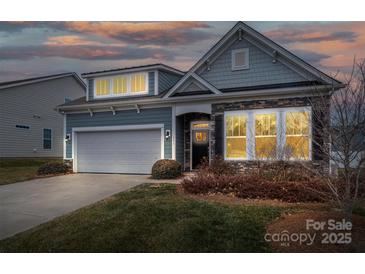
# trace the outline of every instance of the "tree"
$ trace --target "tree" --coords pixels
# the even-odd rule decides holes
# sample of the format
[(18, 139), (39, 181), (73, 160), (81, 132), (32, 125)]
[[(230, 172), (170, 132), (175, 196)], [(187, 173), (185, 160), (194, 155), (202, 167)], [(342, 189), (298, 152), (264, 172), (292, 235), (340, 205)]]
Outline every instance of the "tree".
[(358, 199), (360, 188), (364, 186), (364, 178), (361, 178), (365, 165), (365, 60), (359, 61), (354, 60), (352, 71), (349, 76), (345, 77), (343, 88), (338, 90), (332, 90), (328, 93), (316, 91), (316, 95), (310, 98), (312, 109), (313, 149), (317, 155), (321, 155), (320, 159), (314, 159), (321, 163), (322, 168), (328, 167), (330, 172), (329, 177), (321, 168), (315, 171), (317, 175), (322, 177), (326, 182), (334, 199), (345, 212), (350, 219), (351, 217), (354, 205)]

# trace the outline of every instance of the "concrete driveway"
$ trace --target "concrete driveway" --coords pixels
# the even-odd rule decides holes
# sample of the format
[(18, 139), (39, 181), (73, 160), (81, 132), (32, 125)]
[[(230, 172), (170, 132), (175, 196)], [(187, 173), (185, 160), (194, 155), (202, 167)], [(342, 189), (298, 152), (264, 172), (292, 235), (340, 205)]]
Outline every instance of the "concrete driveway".
[(145, 175), (96, 174), (73, 174), (69, 175), (32, 180), (24, 182), (0, 186), (0, 240), (62, 215), (82, 207), (98, 201), (111, 195), (128, 189), (143, 183), (152, 181)]

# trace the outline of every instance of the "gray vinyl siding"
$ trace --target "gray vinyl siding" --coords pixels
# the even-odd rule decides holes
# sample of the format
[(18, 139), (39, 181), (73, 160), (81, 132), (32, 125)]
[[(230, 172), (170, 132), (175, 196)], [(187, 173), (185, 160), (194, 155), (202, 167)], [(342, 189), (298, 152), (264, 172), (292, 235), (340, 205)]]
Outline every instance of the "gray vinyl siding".
[[(66, 131), (71, 134), (74, 127), (89, 127), (108, 126), (131, 125), (160, 124), (160, 123), (164, 124), (165, 130), (172, 130), (172, 111), (171, 107), (164, 107), (166, 108), (142, 109), (139, 114), (135, 109), (131, 110), (117, 111), (114, 116), (111, 111), (109, 112), (95, 112), (91, 117), (89, 113), (71, 114), (67, 114), (66, 125)], [(172, 158), (172, 143), (170, 137), (167, 141), (165, 138), (164, 148), (165, 158)], [(72, 158), (72, 140), (66, 144), (66, 158)]]
[(90, 101), (94, 99), (94, 79), (89, 79), (88, 82), (88, 100), (90, 100)]
[(176, 119), (176, 159), (183, 167), (184, 163), (184, 123), (183, 116), (177, 116)]
[[(85, 89), (71, 76), (63, 78), (55, 79), (41, 82), (9, 88), (0, 90), (0, 157), (63, 157), (63, 148), (64, 134), (63, 130), (64, 120), (62, 115), (55, 111), (56, 106), (64, 103), (66, 97), (72, 99), (76, 99), (85, 96)], [(43, 128), (48, 128), (52, 129), (52, 150), (43, 149)], [(22, 125), (29, 126), (29, 129), (16, 128), (16, 125)]]
[(163, 92), (169, 89), (177, 83), (177, 82), (182, 76), (167, 72), (163, 71), (159, 71), (158, 79), (159, 93)]
[[(201, 68), (199, 75), (219, 89), (228, 88), (253, 86), (273, 84), (287, 83), (305, 81), (306, 79), (283, 64), (278, 61), (274, 64), (272, 57), (247, 41), (243, 39), (241, 41), (237, 40), (212, 63), (209, 71), (205, 68)], [(243, 70), (232, 71), (231, 60), (231, 53), (233, 49), (249, 48), (249, 69)]]
[(155, 89), (155, 72), (148, 72), (148, 86), (149, 90), (148, 94), (150, 95), (154, 95)]

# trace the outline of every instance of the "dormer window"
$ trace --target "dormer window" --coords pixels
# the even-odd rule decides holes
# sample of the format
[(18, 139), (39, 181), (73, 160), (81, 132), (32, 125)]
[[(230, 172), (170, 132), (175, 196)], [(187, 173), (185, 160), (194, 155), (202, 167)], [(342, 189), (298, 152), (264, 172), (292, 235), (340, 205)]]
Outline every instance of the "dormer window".
[(239, 70), (249, 69), (249, 49), (247, 48), (243, 48), (245, 49), (240, 49), (232, 50), (232, 71)]
[(135, 73), (133, 74), (129, 74), (112, 76), (103, 78), (95, 78), (95, 85), (94, 92), (95, 98), (115, 97), (133, 95), (140, 95), (148, 93), (148, 73)]

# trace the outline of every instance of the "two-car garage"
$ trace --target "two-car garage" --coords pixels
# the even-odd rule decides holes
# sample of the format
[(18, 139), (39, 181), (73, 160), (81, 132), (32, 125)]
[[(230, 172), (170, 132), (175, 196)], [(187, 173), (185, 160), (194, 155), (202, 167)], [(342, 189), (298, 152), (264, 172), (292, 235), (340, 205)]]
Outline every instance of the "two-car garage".
[(163, 125), (158, 125), (140, 126), (103, 127), (87, 128), (78, 128), (73, 131), (74, 170), (78, 172), (118, 173), (124, 173), (147, 174), (151, 173), (151, 167), (157, 160), (164, 157), (164, 134)]

